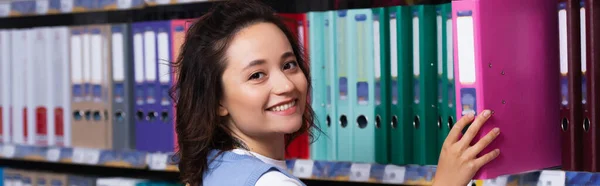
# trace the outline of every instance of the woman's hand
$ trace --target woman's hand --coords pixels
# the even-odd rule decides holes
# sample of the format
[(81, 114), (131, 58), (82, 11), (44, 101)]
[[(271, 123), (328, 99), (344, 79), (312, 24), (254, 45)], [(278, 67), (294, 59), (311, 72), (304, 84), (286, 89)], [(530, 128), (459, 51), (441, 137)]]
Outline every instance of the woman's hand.
[[(472, 114), (466, 115), (459, 120), (451, 130), (443, 145), (440, 156), (433, 185), (456, 186), (466, 186), (473, 177), (476, 172), (484, 165), (496, 158), (499, 154), (499, 149), (496, 149), (478, 158), (477, 155), (497, 137), (500, 133), (498, 128), (495, 128), (491, 131), (474, 145), (470, 146), (472, 140), (476, 135), (481, 127), (491, 115), (490, 110), (486, 110), (473, 121), (474, 117)], [(463, 130), (472, 120), (473, 122), (464, 135), (465, 136), (460, 137)]]

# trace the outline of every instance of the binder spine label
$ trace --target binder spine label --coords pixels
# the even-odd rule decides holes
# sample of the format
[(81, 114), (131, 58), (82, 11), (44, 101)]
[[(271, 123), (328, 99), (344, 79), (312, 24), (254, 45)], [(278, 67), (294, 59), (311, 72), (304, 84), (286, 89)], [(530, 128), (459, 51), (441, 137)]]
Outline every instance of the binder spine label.
[[(448, 15), (448, 20), (446, 20), (446, 27), (447, 41), (446, 45), (447, 53), (447, 68), (448, 90), (448, 96), (450, 101), (448, 103), (451, 109), (454, 105), (455, 96), (454, 85), (454, 51), (453, 42), (452, 37), (453, 39), (452, 19), (451, 12), (449, 16)], [(455, 112), (450, 114), (455, 115)]]
[(566, 3), (559, 3), (559, 42), (560, 48), (559, 52), (560, 56), (560, 73), (561, 99), (561, 103), (563, 107), (567, 107), (569, 102), (568, 85), (568, 63), (567, 40), (567, 26)]
[[(476, 81), (475, 53), (474, 26), (472, 14), (474, 13), (470, 10), (457, 12), (457, 43), (459, 71), (459, 77), (461, 85), (473, 85)], [(465, 115), (469, 113), (475, 114), (477, 110), (476, 105), (476, 90), (475, 88), (463, 86), (460, 91), (461, 101), (461, 108), (462, 110), (461, 115)]]
[(125, 68), (123, 34), (119, 32), (114, 32), (113, 29), (112, 40), (112, 61), (114, 86), (113, 89), (113, 98), (115, 103), (124, 103), (125, 91), (124, 85), (125, 75)]
[(48, 133), (47, 122), (47, 109), (43, 107), (38, 107), (35, 112), (36, 118), (36, 132), (35, 136), (36, 138), (35, 140), (37, 145), (47, 145), (47, 137)]
[(160, 104), (163, 106), (167, 106), (171, 104), (170, 100), (169, 91), (171, 79), (170, 67), (169, 46), (169, 38), (167, 32), (160, 32), (158, 35), (158, 60), (163, 63), (159, 63), (159, 75), (161, 99)]
[(419, 25), (419, 21), (418, 12), (414, 11), (412, 20), (413, 26), (413, 75), (414, 97), (414, 102), (415, 104), (419, 104), (420, 100), (420, 84), (419, 80), (420, 72), (420, 50)]
[(348, 96), (348, 81), (347, 74), (348, 68), (346, 56), (346, 22), (345, 11), (340, 11), (338, 19), (339, 21), (337, 25), (337, 50), (338, 48), (337, 54), (338, 64), (339, 98), (341, 100), (346, 100)]
[(390, 81), (391, 85), (390, 90), (391, 88), (391, 94), (392, 104), (394, 105), (398, 104), (398, 58), (397, 51), (398, 47), (397, 46), (397, 23), (396, 14), (397, 13), (394, 12), (390, 13), (390, 25), (389, 23), (390, 29), (390, 64), (391, 77)]
[[(330, 60), (330, 55), (332, 55), (332, 53), (331, 44), (330, 38), (332, 37), (329, 32), (330, 21), (329, 19), (325, 19), (324, 36), (325, 53), (325, 60), (327, 67), (334, 66), (329, 64), (334, 62)], [(325, 71), (326, 79), (326, 84), (327, 108), (331, 107), (332, 99), (332, 77), (331, 79), (332, 72), (329, 68)]]
[(71, 37), (71, 62), (72, 88), (72, 96), (73, 102), (79, 102), (83, 100), (83, 72), (82, 68), (83, 64), (82, 47), (82, 39), (79, 33), (74, 33)]
[(357, 57), (358, 55), (357, 62), (357, 86), (357, 101), (358, 105), (367, 105), (369, 102), (369, 87), (367, 73), (368, 69), (366, 65), (366, 61), (371, 59), (364, 59), (368, 56), (364, 53), (367, 52), (361, 48), (366, 45), (365, 38), (365, 34), (366, 30), (371, 28), (365, 28), (366, 15), (362, 14), (355, 15), (357, 30), (356, 28), (357, 36), (357, 44), (359, 48), (357, 51), (358, 52)]
[(102, 73), (104, 68), (102, 66), (102, 60), (104, 59), (102, 56), (102, 48), (103, 44), (99, 29), (95, 29), (92, 31), (91, 42), (91, 75), (92, 97), (95, 102), (102, 102)]
[(582, 86), (582, 104), (584, 104), (584, 109), (587, 110), (585, 106), (587, 102), (587, 88), (588, 88), (586, 83), (588, 77), (586, 76), (587, 72), (587, 66), (586, 61), (587, 63), (586, 54), (586, 14), (583, 0), (581, 0), (580, 7), (580, 24), (581, 52), (581, 66), (582, 74), (581, 78)]
[(147, 84), (146, 89), (146, 102), (149, 104), (153, 104), (156, 102), (155, 93), (156, 89), (154, 84), (156, 81), (156, 65), (157, 67), (156, 60), (156, 37), (155, 33), (151, 30), (147, 30), (144, 34), (144, 56), (145, 54), (144, 60), (145, 78)]
[(144, 79), (144, 49), (143, 38), (141, 33), (136, 33), (134, 36), (134, 52), (135, 86), (135, 99), (136, 105), (143, 105), (145, 101), (144, 98), (144, 89), (143, 85)]
[(55, 136), (56, 144), (59, 146), (64, 146), (64, 116), (63, 109), (61, 108), (55, 108), (54, 112), (55, 126)]
[(381, 103), (381, 73), (380, 44), (380, 35), (379, 22), (379, 18), (377, 14), (374, 14), (373, 17), (374, 18), (373, 25), (373, 40), (374, 52), (373, 59), (375, 67), (374, 69), (375, 79), (375, 103), (378, 107)]
[(440, 105), (443, 101), (443, 88), (444, 84), (443, 69), (443, 63), (442, 38), (442, 25), (442, 21), (441, 10), (437, 10), (436, 22), (437, 48), (437, 60), (438, 66), (437, 70), (438, 76), (438, 102)]

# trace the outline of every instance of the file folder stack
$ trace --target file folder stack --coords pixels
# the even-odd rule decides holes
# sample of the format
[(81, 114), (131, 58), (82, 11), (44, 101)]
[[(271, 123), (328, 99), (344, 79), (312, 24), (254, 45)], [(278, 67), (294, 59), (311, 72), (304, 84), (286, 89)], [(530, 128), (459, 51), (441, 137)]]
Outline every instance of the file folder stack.
[[(547, 168), (561, 165), (560, 127), (551, 125), (559, 120), (560, 109), (550, 109), (559, 106), (559, 77), (556, 72), (559, 72), (559, 45), (556, 2), (539, 0), (528, 1), (470, 0), (452, 1), (453, 32), (456, 82), (456, 91), (457, 115), (462, 116), (470, 113), (479, 114), (485, 109), (491, 109), (494, 116), (484, 124), (474, 140), (475, 143), (495, 127), (500, 127), (502, 132), (498, 138), (482, 151), (480, 156), (496, 148), (501, 148), (501, 155), (480, 169), (474, 178), (479, 179), (493, 178), (497, 176)], [(512, 16), (498, 16), (509, 12)]]

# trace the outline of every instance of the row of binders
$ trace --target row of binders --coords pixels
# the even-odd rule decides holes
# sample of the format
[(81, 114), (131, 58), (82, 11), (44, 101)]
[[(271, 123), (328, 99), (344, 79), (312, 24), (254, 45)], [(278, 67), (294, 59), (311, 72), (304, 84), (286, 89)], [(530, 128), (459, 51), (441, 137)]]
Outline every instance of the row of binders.
[[(128, 24), (45, 27), (37, 28), (0, 30), (0, 116), (1, 120), (0, 143), (6, 143), (45, 146), (85, 147), (90, 148), (124, 150), (135, 150), (149, 152), (174, 152), (176, 148), (176, 136), (174, 131), (175, 111), (170, 92), (175, 76), (172, 62), (176, 60), (186, 32), (193, 20), (169, 20), (171, 21), (139, 22)], [(289, 149), (288, 158), (308, 158), (308, 136), (302, 135)], [(286, 22), (299, 34), (297, 21), (288, 21), (300, 16), (289, 14)]]
[(22, 170), (7, 168), (0, 168), (0, 178), (2, 178), (0, 185), (9, 186), (25, 185), (46, 186), (183, 186), (183, 184), (163, 181), (153, 181), (140, 179), (114, 177), (103, 178), (105, 177), (96, 177), (76, 175), (61, 174), (57, 173), (43, 172), (39, 172), (28, 170)]
[(588, 171), (597, 171), (600, 167), (597, 132), (600, 103), (599, 93), (600, 70), (598, 38), (600, 18), (595, 10), (599, 8), (600, 2), (591, 0), (568, 0), (564, 2), (537, 0), (524, 1), (514, 0), (456, 0), (446, 4), (429, 4), (361, 9), (309, 12), (309, 51), (313, 81), (312, 103), (317, 115), (317, 123), (325, 132), (311, 147), (311, 158), (318, 160), (430, 165), (436, 164), (442, 144), (453, 124), (468, 113), (480, 114), (484, 109), (490, 109), (493, 115), (474, 138), (473, 145), (497, 126), (502, 131), (497, 139), (483, 150), (478, 157), (499, 147), (500, 156), (477, 172), (474, 179), (484, 179), (504, 175), (555, 167), (571, 170), (582, 166)]

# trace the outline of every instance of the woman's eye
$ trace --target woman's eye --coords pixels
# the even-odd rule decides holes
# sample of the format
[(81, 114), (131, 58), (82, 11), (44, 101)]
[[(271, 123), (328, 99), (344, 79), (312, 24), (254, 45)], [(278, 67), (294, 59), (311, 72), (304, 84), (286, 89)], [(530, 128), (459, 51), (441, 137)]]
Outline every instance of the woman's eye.
[(298, 65), (296, 61), (292, 61), (294, 62), (289, 62), (284, 65), (284, 70), (291, 69), (293, 69), (297, 67)]
[(264, 75), (264, 73), (260, 72), (256, 73), (255, 73), (250, 76), (249, 80), (259, 79), (263, 77)]

